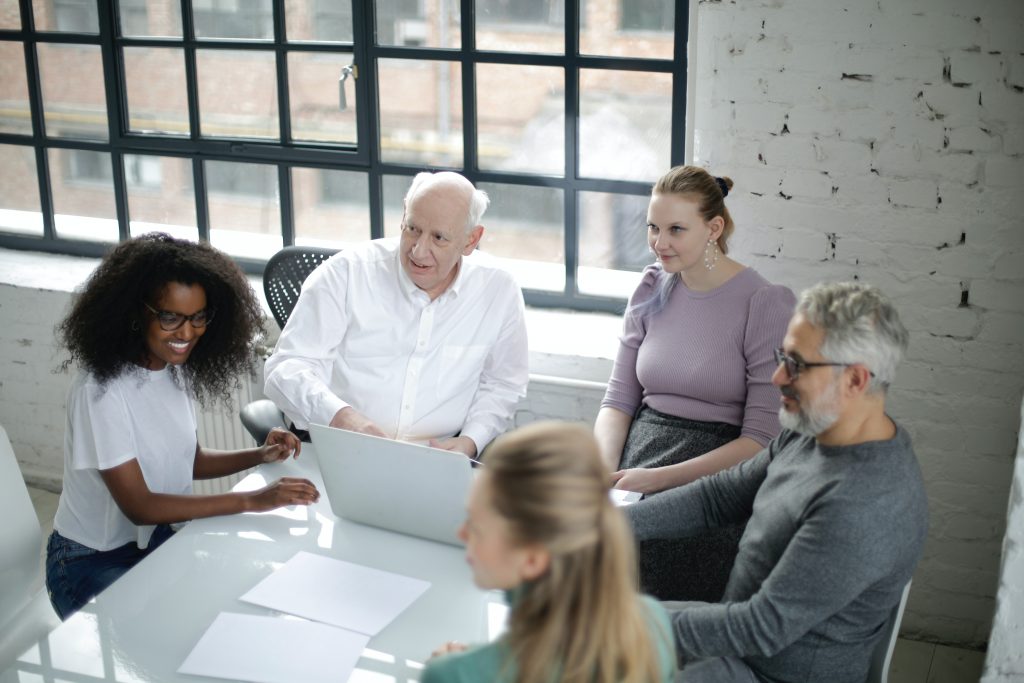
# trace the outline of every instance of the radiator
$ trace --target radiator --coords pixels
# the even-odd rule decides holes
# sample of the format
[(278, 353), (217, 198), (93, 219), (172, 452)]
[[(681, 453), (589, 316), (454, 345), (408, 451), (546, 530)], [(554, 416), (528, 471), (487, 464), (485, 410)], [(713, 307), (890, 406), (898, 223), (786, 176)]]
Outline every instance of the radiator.
[[(238, 411), (249, 402), (263, 398), (261, 376), (251, 379), (245, 376), (233, 394), (230, 407), (225, 406), (220, 402), (199, 412), (197, 430), (199, 443), (206, 448), (221, 450), (234, 450), (252, 448), (256, 445), (254, 440), (244, 428), (238, 416)], [(211, 494), (227, 492), (249, 472), (245, 471), (230, 476), (214, 479), (193, 481), (193, 491), (197, 494)]]

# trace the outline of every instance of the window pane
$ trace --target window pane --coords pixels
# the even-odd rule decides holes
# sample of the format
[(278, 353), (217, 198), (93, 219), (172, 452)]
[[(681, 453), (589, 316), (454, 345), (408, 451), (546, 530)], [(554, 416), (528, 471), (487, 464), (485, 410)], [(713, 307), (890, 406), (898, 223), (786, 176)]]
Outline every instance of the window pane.
[(385, 59), (379, 61), (380, 145), (382, 161), (412, 164), (461, 167), (463, 162), (461, 88), (461, 65), (455, 62)]
[(0, 29), (21, 30), (21, 23), (20, 10), (18, 0), (0, 0)]
[(41, 81), (46, 132), (47, 136), (108, 140), (108, 126), (100, 46), (39, 43), (37, 47)]
[(501, 170), (559, 175), (564, 174), (564, 69), (555, 67), (481, 64), (477, 66), (478, 112), (478, 151), (480, 167), (487, 170)]
[(309, 41), (353, 43), (352, 16), (352, 0), (285, 0), (285, 18), (288, 41)]
[(578, 196), (579, 236), (578, 240), (579, 266), (577, 273), (579, 291), (583, 293), (613, 297), (629, 297), (638, 283), (637, 273), (654, 260), (650, 252), (646, 238), (646, 215), (649, 197), (595, 192), (579, 192)]
[(210, 227), (210, 241), (216, 247), (233, 255), (261, 259), (267, 259), (282, 247), (279, 193), (277, 167), (269, 164), (242, 163), (218, 161), (205, 161), (204, 167), (206, 178)]
[(579, 152), (581, 176), (626, 180), (653, 181), (669, 167), (671, 146), (672, 78), (670, 74), (624, 71), (584, 69), (580, 73), (580, 95)]
[(231, 50), (197, 50), (197, 73), (201, 129), (202, 136), (212, 136), (279, 139), (279, 122), (277, 105), (275, 56), (271, 51)]
[(32, 0), (34, 25), (37, 30), (46, 31), (59, 31), (89, 33), (98, 33), (98, 23), (97, 0)]
[[(341, 80), (343, 69), (352, 63), (353, 56), (347, 53), (337, 54), (292, 52), (288, 54), (288, 75), (290, 98), (292, 138), (296, 140), (355, 144), (357, 139), (356, 132), (356, 106), (355, 79), (350, 75)], [(339, 91), (344, 87), (344, 95)]]
[(361, 172), (304, 168), (293, 168), (292, 173), (292, 188), (295, 217), (295, 244), (340, 248), (350, 244), (370, 239), (370, 217), (367, 173)]
[(32, 131), (31, 115), (28, 95), (23, 42), (0, 42), (0, 132), (31, 135)]
[[(125, 47), (124, 52), (125, 72), (130, 130), (134, 132), (185, 135), (190, 133), (183, 50), (176, 48), (143, 48)], [(159, 88), (154, 87), (155, 82), (159, 84)]]
[(48, 152), (48, 158), (55, 225), (58, 237), (62, 238), (109, 242), (117, 242), (119, 238), (113, 187), (111, 158), (109, 153), (84, 150), (50, 148)]
[(549, 291), (562, 291), (565, 285), (564, 246), (564, 210), (562, 189), (491, 183), (480, 183), (478, 187), (488, 193), (491, 202), (483, 218), (485, 232), (480, 249), (498, 258), (504, 268), (513, 274), (521, 287)]
[(619, 0), (619, 2), (593, 2), (581, 3), (580, 14), (580, 52), (584, 54), (644, 58), (672, 59), (674, 54), (674, 38), (675, 4), (674, 0)]
[(380, 45), (392, 45), (418, 47), (452, 48), (457, 49), (461, 47), (461, 37), (459, 0), (437, 0), (425, 4), (417, 0), (376, 0), (376, 42)]
[(43, 226), (40, 204), (38, 180), (34, 147), (0, 144), (0, 231), (42, 236)]
[(476, 0), (476, 40), (478, 49), (523, 52), (564, 53), (565, 6), (563, 0)]
[(273, 26), (272, 0), (192, 0), (195, 33), (197, 38), (247, 39), (263, 40), (272, 40), (274, 35)]
[(106, 103), (103, 85), (103, 69), (98, 45), (59, 45), (48, 43), (39, 43), (39, 74), (43, 89), (43, 114), (46, 124), (46, 134), (52, 137), (72, 137), (103, 140), (108, 139), (108, 128), (106, 124)]
[(181, 7), (180, 0), (119, 0), (120, 24), (121, 34), (125, 36), (138, 37), (154, 36), (159, 37), (182, 37)]
[(412, 182), (413, 176), (383, 175), (382, 180), (382, 200), (384, 215), (384, 237), (396, 237), (400, 235), (402, 221), (404, 210), (403, 199)]
[(129, 211), (129, 227), (132, 237), (154, 231), (162, 231), (183, 239), (198, 240), (192, 166), (191, 160), (187, 158), (126, 154), (123, 159)]

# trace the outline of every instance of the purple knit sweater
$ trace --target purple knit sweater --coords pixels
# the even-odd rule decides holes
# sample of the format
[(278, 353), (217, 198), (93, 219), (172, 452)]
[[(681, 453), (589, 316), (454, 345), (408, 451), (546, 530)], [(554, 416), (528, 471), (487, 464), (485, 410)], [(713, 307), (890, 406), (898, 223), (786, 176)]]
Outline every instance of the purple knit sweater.
[(772, 351), (781, 345), (796, 299), (787, 287), (771, 284), (751, 268), (746, 268), (717, 289), (701, 292), (689, 290), (681, 281), (676, 284), (663, 310), (646, 319), (637, 319), (629, 309), (654, 295), (661, 269), (660, 265), (647, 266), (627, 309), (620, 346), (602, 405), (633, 415), (641, 403), (660, 412), (693, 420), (721, 422), (742, 426), (742, 434), (764, 446), (780, 432), (778, 421), (779, 391), (769, 381), (776, 367)]

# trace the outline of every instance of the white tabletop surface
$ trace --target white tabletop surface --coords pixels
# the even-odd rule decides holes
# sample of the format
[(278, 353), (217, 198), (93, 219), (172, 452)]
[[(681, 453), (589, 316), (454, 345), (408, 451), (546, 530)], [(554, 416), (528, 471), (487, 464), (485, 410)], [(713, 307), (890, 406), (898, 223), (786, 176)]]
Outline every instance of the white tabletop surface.
[(461, 549), (337, 519), (332, 513), (321, 484), (314, 447), (305, 443), (300, 459), (265, 466), (239, 484), (239, 488), (256, 488), (281, 476), (304, 476), (317, 483), (322, 499), (314, 506), (199, 520), (190, 523), (88, 605), (23, 654), (13, 666), (0, 675), (0, 683), (34, 683), (44, 681), (188, 682), (196, 683), (224, 680), (179, 674), (177, 669), (219, 612), (269, 615), (272, 611), (242, 602), (238, 598), (301, 550), (337, 558), (430, 581), (432, 587), (370, 642), (350, 681), (401, 683), (417, 679), (423, 662), (434, 648), (449, 640), (480, 642), (494, 638), (506, 612), (500, 595), (475, 589)]

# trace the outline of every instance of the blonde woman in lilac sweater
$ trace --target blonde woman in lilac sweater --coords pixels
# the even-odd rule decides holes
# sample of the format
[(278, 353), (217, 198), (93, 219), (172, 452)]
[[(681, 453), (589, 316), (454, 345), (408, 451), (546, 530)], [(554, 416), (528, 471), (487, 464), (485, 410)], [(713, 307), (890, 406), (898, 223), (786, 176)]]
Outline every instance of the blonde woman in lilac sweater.
[[(769, 381), (776, 366), (772, 351), (780, 345), (796, 301), (789, 288), (769, 283), (762, 276), (727, 256), (727, 242), (735, 227), (724, 202), (733, 183), (692, 165), (673, 168), (655, 184), (648, 210), (648, 242), (658, 261), (647, 268), (627, 307), (620, 347), (594, 430), (605, 461), (614, 472), (615, 487), (651, 496), (728, 468), (752, 457), (778, 434), (779, 391)], [(647, 541), (640, 546), (640, 573), (643, 590), (663, 600), (696, 600), (716, 602), (721, 598), (743, 526), (716, 530), (692, 539)]]

